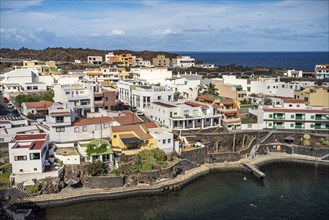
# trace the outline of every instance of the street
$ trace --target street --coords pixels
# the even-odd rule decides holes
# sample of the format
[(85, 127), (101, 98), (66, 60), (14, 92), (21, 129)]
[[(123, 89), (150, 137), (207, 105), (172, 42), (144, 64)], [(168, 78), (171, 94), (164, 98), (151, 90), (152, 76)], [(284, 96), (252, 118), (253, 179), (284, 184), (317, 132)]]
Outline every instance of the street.
[(4, 103), (3, 100), (3, 96), (0, 96), (1, 97), (0, 102), (0, 115), (6, 115), (10, 113), (14, 110), (14, 108), (10, 109), (7, 107), (7, 103)]

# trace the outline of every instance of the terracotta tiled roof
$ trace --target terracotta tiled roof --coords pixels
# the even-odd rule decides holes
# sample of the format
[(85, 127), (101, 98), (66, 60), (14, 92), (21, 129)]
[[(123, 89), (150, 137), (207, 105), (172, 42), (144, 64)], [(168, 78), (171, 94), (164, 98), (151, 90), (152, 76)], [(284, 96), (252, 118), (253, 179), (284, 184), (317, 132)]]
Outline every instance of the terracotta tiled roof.
[(213, 102), (215, 99), (215, 98), (203, 95), (199, 96), (198, 95), (198, 100), (201, 100), (202, 99), (209, 102)]
[(124, 125), (140, 123), (144, 121), (140, 119), (140, 118), (135, 115), (124, 115), (122, 116), (112, 117), (114, 121), (117, 121), (120, 125)]
[(120, 113), (126, 115), (130, 115), (135, 114), (131, 111), (127, 110), (122, 110), (124, 111), (120, 111)]
[(64, 112), (53, 112), (49, 114), (51, 115), (68, 115), (71, 113), (67, 111), (62, 111)]
[(231, 99), (222, 99), (220, 102), (224, 105), (233, 105), (234, 103), (235, 102)]
[(139, 138), (144, 140), (146, 139), (150, 139), (153, 137), (147, 132), (150, 132), (146, 129), (144, 129), (143, 130), (142, 125), (125, 125), (123, 126), (112, 126), (111, 129), (113, 133), (124, 132), (134, 132)]
[(210, 108), (206, 105), (201, 104), (193, 102), (185, 102), (184, 104), (188, 105), (192, 107), (200, 107), (206, 109)]
[(39, 102), (24, 102), (27, 108), (29, 109), (34, 108), (38, 111), (40, 111), (47, 110), (49, 106), (50, 107), (53, 103), (54, 102), (45, 101), (41, 101)]
[(111, 122), (114, 120), (110, 117), (97, 117), (95, 118), (84, 118), (77, 121), (73, 123), (73, 126), (80, 126), (94, 124), (107, 122)]
[(23, 143), (16, 143), (12, 148), (12, 149), (23, 148), (29, 148), (31, 150), (38, 150), (42, 149), (46, 142), (45, 140), (40, 140), (42, 141), (34, 141), (26, 143), (22, 142)]
[(45, 139), (47, 135), (48, 134), (17, 134), (15, 138), (17, 140), (32, 140)]
[(286, 103), (298, 103), (303, 104), (306, 103), (302, 100), (288, 99), (284, 99), (283, 102)]
[(154, 128), (158, 128), (159, 127), (157, 123), (155, 122), (145, 122), (147, 123), (143, 123), (143, 127), (144, 126), (148, 129)]
[(173, 108), (177, 106), (173, 105), (161, 102), (154, 102), (152, 103), (158, 105), (169, 108)]
[(297, 109), (281, 108), (263, 108), (263, 111), (266, 112), (276, 112), (280, 113), (281, 112), (286, 113), (284, 112), (301, 113), (318, 113), (329, 114), (329, 111), (327, 110), (311, 109)]

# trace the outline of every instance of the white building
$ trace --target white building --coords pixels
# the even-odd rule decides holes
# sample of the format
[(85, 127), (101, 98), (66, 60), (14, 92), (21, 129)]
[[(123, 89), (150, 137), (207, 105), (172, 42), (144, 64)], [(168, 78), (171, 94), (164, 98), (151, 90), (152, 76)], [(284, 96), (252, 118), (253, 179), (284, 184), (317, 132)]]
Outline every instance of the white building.
[(220, 126), (221, 122), (221, 115), (217, 113), (217, 109), (213, 108), (212, 105), (194, 101), (188, 100), (180, 100), (175, 102), (161, 101), (152, 102), (145, 110), (145, 114), (160, 124), (170, 129), (175, 130), (194, 130), (211, 128), (215, 128)]
[(16, 92), (43, 92), (47, 91), (47, 85), (44, 83), (39, 82), (39, 78), (38, 74), (33, 71), (29, 69), (16, 69), (11, 71), (4, 74), (4, 78), (3, 83), (4, 88), (3, 92), (6, 94)]
[(64, 164), (80, 164), (80, 157), (79, 153), (75, 150), (74, 143), (66, 143), (64, 144), (55, 144), (55, 149), (54, 153), (55, 157), (62, 161), (63, 161)]
[(196, 99), (198, 95), (198, 89), (200, 85), (201, 81), (197, 79), (193, 80), (189, 80), (182, 75), (182, 78), (173, 78), (165, 80), (165, 82), (161, 84), (172, 90), (175, 92), (177, 92), (181, 93), (182, 97), (186, 98), (187, 99)]
[(134, 73), (137, 78), (142, 80), (146, 80), (149, 83), (153, 83), (155, 84), (160, 83), (165, 81), (165, 79), (172, 78), (172, 71), (169, 71), (168, 68), (164, 67), (140, 67), (142, 68), (135, 69)]
[(238, 85), (242, 86), (242, 89), (246, 91), (248, 91), (249, 83), (248, 84), (248, 79), (240, 78), (235, 77), (237, 76), (231, 75), (223, 75), (222, 80), (223, 78), (223, 83), (226, 84), (231, 84)]
[(48, 160), (48, 154), (49, 138), (48, 134), (30, 134), (28, 135), (16, 135), (15, 140), (9, 143), (9, 159), (12, 166), (12, 173), (10, 177), (11, 184), (18, 183), (35, 179), (40, 179), (44, 178), (48, 176), (55, 177), (59, 175), (59, 168), (50, 173), (50, 163)]
[(194, 67), (195, 65), (195, 59), (190, 57), (191, 56), (181, 56), (183, 57), (178, 57), (177, 60), (176, 66), (181, 68), (185, 68)]
[(114, 67), (104, 68), (102, 67), (97, 70), (91, 71), (85, 71), (84, 74), (84, 78), (90, 81), (104, 82), (105, 81), (111, 83), (115, 83), (119, 81), (120, 77), (120, 73), (118, 70), (118, 68)]
[(22, 106), (22, 115), (23, 113), (26, 117), (29, 114), (35, 114), (39, 113), (41, 114), (47, 111), (49, 107), (53, 104), (53, 102), (45, 101), (41, 101), (37, 102), (23, 102), (21, 106)]
[(250, 81), (250, 89), (249, 94), (260, 94), (276, 96), (293, 98), (294, 96), (294, 91), (300, 89), (302, 85), (301, 84), (291, 83), (280, 82), (280, 78), (264, 78), (260, 77), (256, 80), (254, 80)]
[(174, 136), (172, 132), (168, 129), (163, 127), (156, 127), (154, 128), (148, 128), (150, 132), (150, 133), (157, 141), (157, 147), (162, 150), (166, 153), (170, 153), (174, 151), (179, 152), (178, 147), (179, 147), (178, 143), (175, 143)]
[(319, 79), (329, 79), (329, 64), (319, 64), (321, 65), (316, 65), (315, 67), (315, 71), (314, 71), (316, 75), (316, 78)]
[(101, 64), (103, 61), (102, 56), (88, 56), (87, 59), (88, 63), (91, 64)]
[(324, 109), (316, 108), (307, 108), (303, 100), (284, 100), (282, 106), (279, 108), (270, 108), (260, 107), (256, 110), (250, 110), (250, 113), (256, 115), (258, 119), (258, 124), (260, 124), (266, 129), (292, 129), (315, 130), (320, 130), (329, 131), (329, 111)]
[(67, 103), (68, 102), (72, 103), (74, 108), (75, 112), (80, 115), (84, 115), (88, 112), (94, 112), (94, 104), (93, 85), (87, 83), (85, 84), (75, 84), (55, 85), (54, 88), (54, 101), (57, 102)]
[(144, 109), (145, 107), (150, 105), (151, 102), (156, 101), (168, 101), (172, 100), (173, 96), (173, 90), (167, 88), (163, 86), (148, 85), (144, 85), (142, 81), (130, 80), (123, 80), (125, 81), (120, 81), (117, 85), (118, 99), (123, 102), (128, 103), (132, 106), (135, 106), (140, 109)]
[(105, 55), (105, 62), (109, 63), (110, 62), (110, 58), (115, 56), (113, 52), (109, 52), (109, 53)]
[[(2, 128), (0, 128), (0, 143), (7, 143), (13, 140), (17, 134), (36, 134), (44, 132), (42, 128), (37, 125), (23, 126), (16, 127), (12, 127), (8, 128), (8, 124), (6, 127)], [(26, 119), (26, 123), (27, 125), (27, 121)], [(11, 120), (10, 123), (12, 123)]]

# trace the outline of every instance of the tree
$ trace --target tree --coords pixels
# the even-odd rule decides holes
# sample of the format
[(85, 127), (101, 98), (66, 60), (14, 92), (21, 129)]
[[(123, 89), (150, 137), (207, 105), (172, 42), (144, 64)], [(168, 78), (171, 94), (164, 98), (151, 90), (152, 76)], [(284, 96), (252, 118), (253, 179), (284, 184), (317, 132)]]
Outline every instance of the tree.
[(206, 85), (206, 88), (204, 92), (202, 93), (205, 95), (218, 95), (218, 90), (215, 86), (214, 84), (210, 83)]
[(272, 105), (272, 99), (268, 98), (265, 98), (264, 101), (264, 105), (267, 106)]
[(105, 172), (105, 171), (103, 162), (99, 161), (95, 162), (97, 163), (93, 163), (89, 164), (88, 171), (88, 173), (92, 176), (99, 176), (106, 173)]
[(182, 99), (183, 97), (181, 93), (179, 92), (175, 92), (173, 95), (174, 102), (175, 101), (179, 100), (177, 99)]

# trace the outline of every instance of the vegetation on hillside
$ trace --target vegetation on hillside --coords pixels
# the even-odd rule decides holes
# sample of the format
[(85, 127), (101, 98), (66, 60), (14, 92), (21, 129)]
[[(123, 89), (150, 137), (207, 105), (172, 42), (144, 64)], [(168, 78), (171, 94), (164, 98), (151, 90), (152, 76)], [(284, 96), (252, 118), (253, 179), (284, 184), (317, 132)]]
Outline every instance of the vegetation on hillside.
[(136, 56), (141, 57), (145, 60), (150, 60), (155, 57), (159, 54), (163, 54), (167, 57), (171, 59), (179, 55), (166, 52), (156, 51), (142, 51), (120, 50), (101, 50), (85, 48), (64, 48), (60, 47), (52, 48), (47, 48), (42, 50), (38, 50), (28, 49), (23, 47), (17, 50), (5, 48), (0, 48), (0, 53), (3, 58), (20, 59), (34, 59), (42, 61), (47, 61), (51, 60), (56, 61), (62, 61), (73, 62), (76, 60), (86, 61), (88, 56), (100, 56), (104, 57), (108, 52), (112, 51), (115, 55), (129, 53)]
[(146, 150), (144, 150), (138, 153), (138, 154), (135, 158), (134, 162), (131, 167), (131, 173), (136, 173), (142, 171), (150, 171), (156, 169), (156, 168), (165, 167), (168, 165), (167, 161), (167, 157), (164, 151), (157, 148), (156, 149)]
[(21, 107), (21, 104), (24, 102), (34, 102), (43, 101), (41, 100), (49, 101), (53, 102), (54, 92), (51, 90), (44, 92), (38, 95), (34, 94), (19, 94), (19, 95), (15, 97), (15, 101), (16, 106)]

